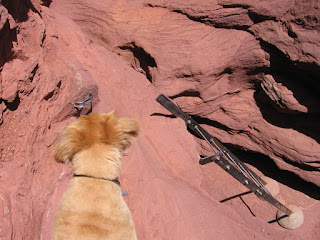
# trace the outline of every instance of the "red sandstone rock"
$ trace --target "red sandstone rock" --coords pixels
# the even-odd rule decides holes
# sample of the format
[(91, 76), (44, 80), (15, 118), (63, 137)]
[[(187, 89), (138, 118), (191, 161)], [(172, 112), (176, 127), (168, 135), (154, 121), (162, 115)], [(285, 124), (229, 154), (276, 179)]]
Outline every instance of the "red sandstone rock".
[[(318, 111), (315, 102), (316, 94), (313, 90), (302, 92), (307, 101), (295, 98), (286, 87), (282, 87), (280, 82), (267, 83), (266, 79), (283, 79), (284, 85), (289, 80), (275, 74), (264, 77), (265, 71), (270, 65), (270, 58), (251, 34), (245, 31), (229, 29), (214, 28), (201, 23), (200, 14), (209, 14), (207, 10), (193, 9), (195, 3), (190, 2), (182, 4), (173, 2), (168, 5), (164, 2), (156, 5), (150, 4), (146, 7), (139, 3), (124, 5), (119, 3), (110, 6), (106, 2), (103, 8), (93, 2), (82, 0), (80, 5), (76, 5), (70, 10), (70, 5), (58, 0), (51, 5), (54, 9), (66, 14), (76, 21), (81, 27), (93, 37), (101, 41), (102, 45), (118, 53), (136, 70), (145, 73), (151, 82), (166, 95), (177, 97), (186, 96), (179, 102), (189, 113), (216, 121), (230, 129), (229, 132), (213, 129), (214, 133), (220, 132), (219, 136), (222, 141), (236, 145), (240, 145), (249, 150), (269, 155), (281, 168), (292, 171), (306, 180), (319, 185), (319, 171), (312, 172), (293, 167), (290, 163), (310, 166), (319, 169), (317, 161), (320, 157), (320, 147), (316, 140), (306, 135), (299, 133), (298, 129), (290, 130), (277, 126), (277, 114), (271, 117), (272, 121), (265, 121), (264, 111), (269, 111), (270, 105), (256, 106), (261, 100), (258, 92), (265, 91), (268, 101), (281, 106), (281, 112), (304, 113)], [(279, 46), (286, 46), (294, 51), (302, 46), (300, 42), (296, 42), (279, 26), (280, 22), (266, 20), (251, 26), (251, 31), (261, 38), (259, 34), (252, 29), (258, 29), (261, 24), (279, 25), (274, 31), (272, 27), (261, 32), (270, 38), (268, 42), (284, 52)], [(249, 1), (237, 2), (223, 1), (213, 7), (214, 3), (209, 4), (215, 11), (223, 6), (242, 5), (257, 15), (266, 18), (274, 9), (266, 4), (256, 4)], [(280, 17), (283, 12), (289, 11), (292, 2), (288, 1), (274, 13), (276, 17)], [(97, 10), (105, 13), (98, 17), (94, 14)], [(230, 132), (247, 132), (244, 134), (230, 135)], [(93, 28), (91, 22), (98, 24), (102, 28)], [(296, 135), (298, 140), (292, 140), (292, 135)], [(282, 136), (280, 143), (278, 135)], [(279, 40), (284, 44), (278, 45)], [(81, 11), (86, 11), (85, 16)], [(104, 29), (109, 29), (107, 34)], [(265, 87), (271, 83), (271, 87)]]
[[(319, 185), (319, 145), (316, 140), (317, 134), (312, 135), (305, 127), (313, 129), (317, 126), (308, 116), (310, 111), (317, 112), (314, 96), (287, 83), (287, 76), (274, 67), (274, 52), (266, 53), (256, 38), (269, 37), (259, 26), (269, 24), (265, 17), (282, 18), (283, 14), (298, 11), (296, 19), (287, 15), (283, 20), (297, 22), (304, 18), (306, 29), (313, 27), (298, 8), (304, 3), (286, 1), (278, 7), (279, 3), (275, 1), (262, 2), (250, 1), (211, 1), (205, 2), (187, 1), (151, 1), (98, 1), (82, 0), (69, 2), (54, 0), (49, 8), (40, 5), (38, 1), (32, 0), (34, 12), (22, 1), (13, 1), (5, 5), (16, 19), (18, 31), (12, 46), (4, 44), (12, 54), (14, 60), (5, 62), (1, 70), (0, 107), (2, 118), (0, 129), (0, 178), (2, 185), (0, 189), (0, 239), (50, 239), (54, 216), (71, 174), (70, 166), (58, 164), (53, 160), (52, 153), (62, 128), (80, 114), (85, 114), (88, 110), (78, 113), (70, 103), (87, 98), (89, 91), (93, 92), (94, 100), (92, 106), (93, 111), (104, 112), (116, 109), (120, 115), (138, 118), (142, 127), (142, 134), (123, 160), (122, 188), (130, 193), (125, 199), (133, 214), (139, 239), (318, 239), (319, 195), (310, 192), (310, 186), (297, 178), (291, 178), (298, 184), (286, 183), (295, 187), (301, 183), (300, 192), (280, 184), (279, 200), (286, 204), (294, 204), (301, 207), (305, 215), (305, 223), (295, 231), (284, 230), (275, 223), (267, 224), (275, 218), (276, 209), (251, 194), (220, 203), (219, 201), (247, 191), (244, 187), (214, 164), (199, 167), (197, 155), (208, 153), (206, 145), (189, 134), (181, 120), (163, 117), (153, 113), (169, 113), (154, 100), (161, 91), (175, 97), (175, 102), (186, 111), (205, 120), (203, 126), (211, 133), (222, 141), (261, 154), (252, 163), (262, 163), (271, 157), (281, 168), (297, 173), (301, 178)], [(307, 55), (300, 61), (306, 64), (313, 60)], [(263, 24), (256, 23), (252, 13), (261, 18)], [(298, 41), (289, 50), (293, 52), (300, 46)], [(18, 97), (13, 101), (8, 96), (18, 92)], [(307, 38), (306, 32), (301, 30), (300, 39)], [(283, 44), (278, 45), (270, 40), (281, 52)], [(284, 172), (278, 171), (279, 181), (285, 181), (280, 175)], [(278, 118), (270, 119), (270, 111)], [(316, 56), (313, 44), (310, 53)], [(290, 115), (294, 123), (287, 122)], [(244, 158), (252, 156), (248, 151)], [(283, 34), (278, 28), (277, 36)], [(312, 71), (317, 68), (307, 65)], [(264, 112), (262, 105), (267, 107)], [(250, 32), (244, 31), (250, 27)]]
[(15, 59), (12, 61), (7, 63), (3, 66), (2, 75), (2, 99), (8, 102), (13, 102), (17, 96), (18, 92), (23, 92), (26, 94), (30, 93), (34, 89), (31, 83), (34, 76), (34, 72), (38, 67), (38, 61), (36, 57), (33, 56), (26, 61), (23, 61), (19, 59)]

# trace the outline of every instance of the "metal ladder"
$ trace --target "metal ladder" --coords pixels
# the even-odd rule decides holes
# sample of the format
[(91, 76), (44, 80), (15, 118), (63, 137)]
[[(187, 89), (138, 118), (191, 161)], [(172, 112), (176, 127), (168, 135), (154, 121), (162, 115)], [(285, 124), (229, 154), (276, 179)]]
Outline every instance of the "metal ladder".
[(289, 216), (293, 212), (273, 197), (268, 191), (265, 186), (266, 182), (251, 170), (240, 160), (231, 152), (217, 139), (212, 136), (206, 131), (194, 120), (190, 116), (184, 112), (178, 107), (168, 98), (161, 93), (156, 99), (159, 103), (174, 115), (174, 116), (179, 117), (184, 120), (188, 128), (190, 129), (209, 144), (214, 153), (213, 155), (205, 157), (200, 159), (200, 164), (204, 165), (211, 162), (215, 162), (217, 164), (228, 173), (260, 198), (268, 202)]

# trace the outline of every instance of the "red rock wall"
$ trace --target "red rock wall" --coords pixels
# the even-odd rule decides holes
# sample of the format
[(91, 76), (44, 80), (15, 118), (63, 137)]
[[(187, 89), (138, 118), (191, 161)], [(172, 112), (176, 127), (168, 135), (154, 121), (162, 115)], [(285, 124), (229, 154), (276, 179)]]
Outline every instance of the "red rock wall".
[[(0, 198), (0, 239), (50, 239), (53, 218), (71, 174), (69, 165), (54, 163), (52, 152), (62, 128), (88, 109), (78, 112), (70, 103), (86, 98), (91, 91), (94, 96), (92, 111), (103, 112), (116, 109), (120, 114), (137, 118), (142, 126), (141, 136), (123, 160), (122, 187), (130, 193), (125, 199), (133, 213), (139, 239), (318, 239), (319, 233), (319, 161), (320, 157), (319, 136), (319, 51), (319, 3), (315, 1), (201, 1), (93, 1), (87, 0), (21, 1), (16, 0), (0, 2), (0, 117), (0, 177), (1, 181)], [(154, 100), (160, 92), (172, 97), (179, 106), (192, 115), (211, 133), (227, 145), (261, 171), (285, 184), (280, 186), (282, 191), (278, 198), (285, 203), (294, 203), (304, 210), (306, 224), (291, 233), (267, 222), (274, 220), (275, 210), (251, 194), (225, 203), (218, 202), (246, 190), (214, 165), (199, 167), (198, 155), (209, 152), (205, 145), (188, 133), (180, 120), (163, 117), (153, 113), (169, 114)]]

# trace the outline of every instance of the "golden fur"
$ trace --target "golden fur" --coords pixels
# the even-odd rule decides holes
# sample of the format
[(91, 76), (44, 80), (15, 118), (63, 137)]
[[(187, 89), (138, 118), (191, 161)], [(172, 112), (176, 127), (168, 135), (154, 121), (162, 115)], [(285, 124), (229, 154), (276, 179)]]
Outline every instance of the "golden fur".
[(121, 158), (123, 151), (127, 149), (130, 145), (130, 140), (134, 139), (138, 134), (139, 128), (137, 121), (129, 118), (118, 118), (113, 111), (105, 114), (91, 113), (86, 116), (82, 116), (75, 122), (69, 125), (64, 129), (60, 143), (56, 147), (54, 155), (57, 162), (65, 162), (72, 161), (72, 169), (74, 174), (91, 176), (95, 178), (79, 177), (74, 177), (70, 182), (67, 191), (64, 193), (61, 204), (55, 219), (53, 234), (52, 240), (93, 240), (97, 239), (120, 240), (128, 240), (137, 239), (133, 221), (130, 211), (123, 199), (121, 192), (120, 186), (113, 182), (97, 178), (115, 179), (119, 177), (121, 170)]

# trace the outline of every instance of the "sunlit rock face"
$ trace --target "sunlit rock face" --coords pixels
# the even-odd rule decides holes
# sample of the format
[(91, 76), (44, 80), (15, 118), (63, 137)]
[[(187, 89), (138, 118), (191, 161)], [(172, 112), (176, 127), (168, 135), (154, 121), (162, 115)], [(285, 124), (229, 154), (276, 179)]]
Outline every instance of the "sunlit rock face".
[[(120, 115), (133, 117), (139, 120), (143, 131), (138, 140), (123, 158), (122, 188), (129, 193), (125, 198), (133, 214), (139, 239), (318, 239), (319, 197), (320, 178), (319, 169), (320, 150), (319, 143), (319, 67), (320, 63), (319, 32), (319, 1), (253, 1), (249, 0), (191, 1), (108, 1), (74, 0), (70, 1), (2, 0), (0, 4), (0, 175), (1, 184), (0, 195), (1, 218), (0, 239), (50, 239), (54, 216), (71, 175), (70, 165), (57, 164), (53, 159), (52, 153), (64, 126), (89, 111), (106, 112), (115, 109)], [(209, 132), (216, 137), (260, 175), (271, 177), (280, 183), (280, 192), (276, 197), (285, 204), (296, 204), (304, 211), (305, 223), (295, 231), (285, 231), (275, 223), (268, 224), (275, 219), (276, 209), (251, 193), (224, 201), (248, 190), (213, 163), (199, 167), (199, 155), (210, 155), (210, 147), (189, 133), (181, 120), (168, 117), (169, 113), (154, 100), (161, 93), (171, 97), (176, 104), (193, 117)], [(87, 99), (92, 92), (94, 102), (79, 111), (71, 103)]]

